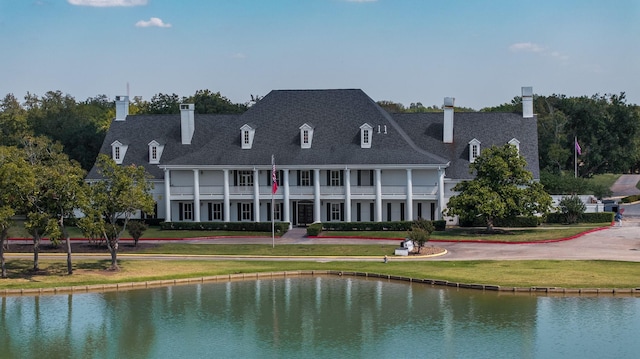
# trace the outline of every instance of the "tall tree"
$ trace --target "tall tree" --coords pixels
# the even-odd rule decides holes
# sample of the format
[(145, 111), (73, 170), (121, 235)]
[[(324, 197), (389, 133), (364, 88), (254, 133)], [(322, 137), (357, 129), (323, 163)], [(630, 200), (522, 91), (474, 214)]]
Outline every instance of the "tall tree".
[(234, 104), (227, 98), (221, 95), (220, 92), (213, 92), (207, 89), (203, 90), (197, 90), (194, 95), (185, 99), (185, 102), (190, 103), (194, 103), (195, 107), (195, 112), (199, 114), (237, 114), (246, 111), (247, 106), (243, 104)]
[[(102, 104), (98, 101), (88, 102), (91, 104), (80, 104), (71, 96), (58, 91), (48, 91), (42, 98), (28, 93), (25, 97), (25, 106), (27, 110), (27, 120), (36, 136), (44, 135), (55, 141), (59, 142), (63, 145), (64, 151), (71, 158), (79, 162), (86, 171), (92, 167), (105, 134), (103, 124), (105, 113), (108, 109), (101, 110)], [(96, 107), (95, 111), (88, 109), (92, 106)]]
[(184, 98), (181, 97), (174, 93), (170, 95), (161, 93), (158, 93), (151, 98), (150, 102), (148, 102), (142, 112), (150, 114), (178, 114), (180, 110), (179, 105), (184, 102)]
[(24, 143), (24, 151), (31, 168), (38, 174), (35, 179), (35, 186), (32, 191), (27, 197), (26, 203), (27, 220), (25, 225), (33, 237), (34, 245), (34, 270), (38, 270), (38, 254), (41, 236), (46, 232), (54, 239), (64, 238), (67, 249), (67, 268), (68, 274), (73, 274), (71, 244), (64, 220), (74, 218), (74, 209), (79, 208), (83, 205), (86, 197), (86, 185), (84, 181), (85, 172), (76, 161), (69, 160), (67, 155), (62, 152), (62, 146), (45, 138), (25, 138)]
[(25, 109), (20, 104), (13, 94), (7, 94), (0, 102), (0, 145), (13, 146), (18, 145), (22, 137), (31, 132), (31, 130), (27, 122)]
[(483, 218), (488, 230), (492, 230), (495, 218), (506, 218), (537, 213), (547, 214), (551, 206), (551, 198), (544, 190), (541, 184), (533, 180), (533, 176), (526, 168), (526, 161), (518, 152), (515, 146), (508, 144), (500, 147), (494, 146), (484, 151), (469, 167), (471, 174), (475, 172), (476, 176), (473, 180), (461, 182), (452, 189), (460, 193), (451, 197), (447, 206), (446, 215), (457, 215), (463, 220), (472, 220), (477, 217)]
[(0, 146), (0, 265), (1, 269), (0, 276), (5, 279), (7, 275), (4, 253), (8, 231), (12, 223), (12, 217), (22, 208), (26, 194), (31, 193), (35, 183), (35, 174), (25, 159), (23, 153), (16, 147)]
[(149, 176), (143, 167), (134, 165), (124, 166), (119, 166), (108, 156), (102, 154), (98, 156), (97, 166), (102, 178), (91, 185), (90, 203), (86, 211), (96, 210), (99, 214), (98, 218), (111, 255), (111, 270), (118, 270), (117, 255), (119, 240), (126, 228), (129, 221), (135, 213), (142, 211), (153, 214), (155, 203), (151, 191), (153, 186)]

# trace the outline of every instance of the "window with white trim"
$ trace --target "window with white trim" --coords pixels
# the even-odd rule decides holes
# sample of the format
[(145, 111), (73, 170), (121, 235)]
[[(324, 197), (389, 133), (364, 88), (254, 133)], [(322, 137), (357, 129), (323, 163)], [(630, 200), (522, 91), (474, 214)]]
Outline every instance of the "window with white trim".
[(241, 127), (241, 148), (244, 149), (251, 149), (252, 147), (253, 140), (255, 135), (255, 128), (247, 124), (246, 124)]
[(159, 164), (163, 149), (164, 146), (160, 145), (155, 139), (148, 144), (149, 154), (149, 163), (152, 164)]
[(240, 186), (253, 186), (253, 171), (241, 170), (237, 172), (237, 185)]
[(478, 156), (480, 156), (481, 151), (480, 146), (480, 141), (474, 138), (474, 139), (469, 142), (469, 162), (473, 163)]
[(300, 138), (301, 148), (306, 149), (307, 149), (311, 148), (313, 137), (314, 127), (309, 124), (306, 123), (299, 127), (300, 131)]
[(302, 186), (310, 186), (312, 185), (311, 180), (311, 171), (309, 170), (301, 170), (300, 173), (300, 181), (299, 185)]
[(111, 144), (112, 152), (112, 158), (115, 162), (117, 164), (122, 164), (127, 150), (128, 146), (116, 140)]
[(279, 221), (282, 220), (282, 203), (275, 203), (274, 206), (273, 212), (273, 216), (275, 221)]
[(181, 208), (182, 206), (182, 219), (185, 220), (193, 220), (193, 203), (191, 202), (183, 202)]
[(330, 173), (330, 181), (329, 185), (335, 187), (342, 186), (342, 174), (340, 170), (331, 170)]
[(341, 204), (339, 203), (331, 203), (330, 206), (330, 214), (331, 216), (330, 220), (333, 221), (340, 221), (341, 219)]
[(360, 126), (361, 142), (361, 148), (371, 148), (372, 138), (371, 136), (373, 127), (369, 124), (368, 123), (364, 123), (364, 124)]
[(241, 221), (248, 221), (252, 220), (253, 216), (253, 208), (252, 203), (242, 203), (241, 206)]
[(210, 203), (210, 220), (217, 221), (219, 221), (223, 219), (223, 204), (221, 203)]

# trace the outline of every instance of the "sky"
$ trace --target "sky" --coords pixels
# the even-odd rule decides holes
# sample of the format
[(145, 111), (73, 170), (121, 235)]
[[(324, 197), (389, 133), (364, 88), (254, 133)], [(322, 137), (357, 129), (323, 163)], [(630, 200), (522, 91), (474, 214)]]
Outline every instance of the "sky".
[(521, 86), (532, 86), (535, 94), (578, 96), (626, 92), (627, 103), (640, 105), (640, 0), (493, 0), (128, 0), (0, 0), (0, 97), (11, 93), (21, 100), (28, 92), (41, 96), (48, 91), (61, 91), (81, 101), (103, 94), (112, 99), (117, 95), (140, 96), (146, 100), (159, 93), (189, 96), (202, 88), (218, 92), (235, 103), (247, 103), (253, 96), (264, 96), (272, 89), (363, 89), (373, 100), (441, 106), (445, 97), (455, 97), (455, 105), (477, 109), (507, 103), (521, 94)]

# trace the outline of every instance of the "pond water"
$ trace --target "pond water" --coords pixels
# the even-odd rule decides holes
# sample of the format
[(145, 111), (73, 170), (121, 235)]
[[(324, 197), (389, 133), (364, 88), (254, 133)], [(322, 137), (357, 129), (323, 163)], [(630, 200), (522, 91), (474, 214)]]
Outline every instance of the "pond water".
[(567, 358), (636, 358), (640, 350), (640, 297), (554, 297), (519, 295), (435, 287), (414, 283), (346, 277), (318, 276), (209, 283), (115, 292), (0, 298), (0, 358), (344, 358), (348, 357), (387, 358)]

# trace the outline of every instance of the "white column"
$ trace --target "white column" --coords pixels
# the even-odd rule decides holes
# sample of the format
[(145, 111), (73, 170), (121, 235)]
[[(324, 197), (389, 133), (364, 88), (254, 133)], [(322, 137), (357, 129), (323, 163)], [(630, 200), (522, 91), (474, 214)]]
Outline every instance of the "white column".
[(382, 222), (382, 199), (381, 176), (381, 169), (375, 169), (375, 192), (376, 190), (375, 197), (375, 218), (374, 218), (376, 222)]
[(314, 222), (321, 222), (321, 198), (320, 187), (320, 169), (314, 169)]
[(411, 221), (414, 220), (413, 215), (413, 199), (412, 176), (412, 169), (408, 169), (406, 170), (407, 182), (407, 189), (406, 208), (407, 206), (406, 216), (405, 220)]
[(290, 199), (289, 176), (289, 170), (284, 168), (283, 173), (283, 213), (283, 219), (285, 222), (289, 222), (289, 229), (293, 228), (292, 227), (290, 209)]
[(260, 196), (259, 187), (259, 170), (254, 168), (253, 172), (254, 184), (254, 222), (260, 222), (260, 201), (259, 194)]
[(229, 170), (224, 168), (223, 173), (223, 217), (224, 222), (230, 222), (230, 200), (229, 177)]
[(165, 195), (164, 200), (165, 198), (165, 222), (171, 222), (171, 202), (170, 195), (171, 197), (170, 184), (170, 170), (165, 168), (164, 171), (164, 189)]
[(193, 170), (194, 178), (193, 184), (194, 188), (194, 222), (199, 222), (201, 221), (200, 214), (200, 197), (199, 172), (198, 168)]
[(352, 221), (351, 216), (351, 201), (350, 178), (350, 170), (349, 168), (345, 168), (344, 173), (344, 181), (343, 185), (345, 186), (345, 220), (346, 222), (350, 222)]
[(445, 192), (444, 184), (445, 170), (439, 167), (438, 172), (438, 201), (437, 212), (435, 218), (439, 220), (443, 219), (442, 218), (442, 212), (444, 209), (444, 190)]

